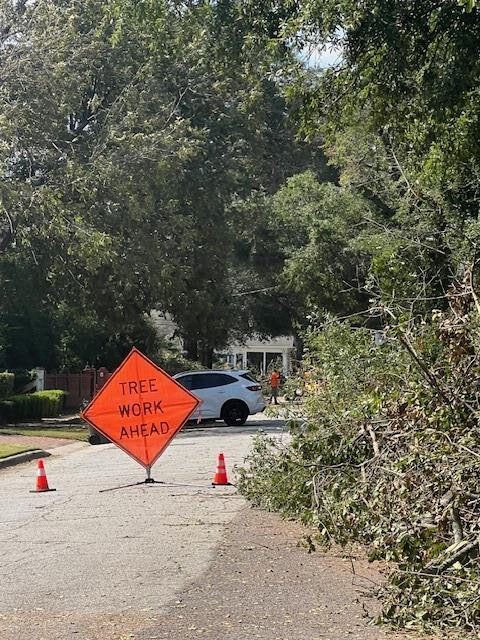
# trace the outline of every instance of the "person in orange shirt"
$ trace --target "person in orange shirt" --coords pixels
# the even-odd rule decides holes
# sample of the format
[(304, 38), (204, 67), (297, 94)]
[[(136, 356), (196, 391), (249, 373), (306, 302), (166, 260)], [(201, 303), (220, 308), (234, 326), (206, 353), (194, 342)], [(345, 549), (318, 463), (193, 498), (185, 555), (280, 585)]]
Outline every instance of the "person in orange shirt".
[(270, 375), (270, 380), (271, 394), (269, 402), (271, 404), (273, 399), (274, 404), (277, 405), (278, 403), (277, 401), (280, 384), (281, 377), (280, 372), (275, 368)]

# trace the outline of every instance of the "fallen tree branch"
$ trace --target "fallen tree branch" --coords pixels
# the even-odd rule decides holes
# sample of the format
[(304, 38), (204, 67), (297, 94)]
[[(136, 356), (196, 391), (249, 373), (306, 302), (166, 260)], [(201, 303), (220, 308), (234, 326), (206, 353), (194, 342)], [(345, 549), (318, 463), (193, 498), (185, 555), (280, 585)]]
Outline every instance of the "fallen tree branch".
[(447, 556), (439, 565), (438, 562), (439, 558), (436, 558), (427, 564), (424, 569), (423, 572), (427, 574), (438, 574), (442, 573), (466, 555), (476, 549), (478, 554), (480, 542), (480, 536), (473, 541), (463, 540), (447, 548), (440, 557)]
[(458, 507), (454, 503), (450, 505), (450, 515), (452, 523), (452, 527), (454, 535), (454, 540), (457, 544), (463, 541), (463, 529), (459, 514)]

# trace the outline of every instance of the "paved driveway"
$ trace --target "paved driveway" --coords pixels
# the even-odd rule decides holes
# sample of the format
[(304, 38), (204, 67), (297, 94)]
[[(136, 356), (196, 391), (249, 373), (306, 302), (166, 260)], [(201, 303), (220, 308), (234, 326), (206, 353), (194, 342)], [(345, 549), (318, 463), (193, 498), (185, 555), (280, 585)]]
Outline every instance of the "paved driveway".
[[(189, 430), (180, 434), (152, 470), (153, 478), (170, 483), (151, 486), (140, 485), (111, 491), (99, 491), (144, 480), (144, 469), (112, 445), (92, 446), (79, 442), (54, 450), (45, 463), (49, 483), (57, 492), (35, 494), (29, 492), (35, 485), (36, 463), (0, 471), (0, 638), (28, 640), (75, 638), (122, 637), (108, 634), (105, 626), (119, 624), (120, 617), (146, 619), (153, 616), (183, 588), (205, 571), (222, 534), (224, 525), (232, 520), (245, 503), (233, 487), (210, 488), (218, 452), (224, 452), (231, 479), (233, 466), (242, 462), (254, 434), (261, 430), (282, 434), (282, 421), (260, 421), (251, 419), (244, 428), (209, 427)], [(92, 622), (91, 628), (78, 626), (89, 617)]]

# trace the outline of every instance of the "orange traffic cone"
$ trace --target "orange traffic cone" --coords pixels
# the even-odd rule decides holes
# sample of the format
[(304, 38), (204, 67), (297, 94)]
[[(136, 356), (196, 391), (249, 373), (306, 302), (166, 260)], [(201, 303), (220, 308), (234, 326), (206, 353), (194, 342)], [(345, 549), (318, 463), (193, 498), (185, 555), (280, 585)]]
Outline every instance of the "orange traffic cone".
[(49, 488), (43, 461), (41, 458), (38, 462), (38, 468), (36, 482), (36, 488), (33, 492), (37, 492), (56, 491), (56, 489), (51, 489)]
[(227, 473), (225, 463), (224, 454), (219, 452), (216, 471), (212, 483), (213, 486), (229, 485), (232, 484), (228, 482)]

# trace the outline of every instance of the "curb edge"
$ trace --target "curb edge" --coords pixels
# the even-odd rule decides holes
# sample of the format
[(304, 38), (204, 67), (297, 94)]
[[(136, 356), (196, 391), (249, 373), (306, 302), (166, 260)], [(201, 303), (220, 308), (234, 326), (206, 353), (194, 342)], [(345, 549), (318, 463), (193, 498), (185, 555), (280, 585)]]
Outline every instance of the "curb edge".
[(43, 450), (32, 450), (4, 458), (0, 459), (0, 469), (31, 461), (32, 460), (50, 456), (51, 454), (50, 452)]

